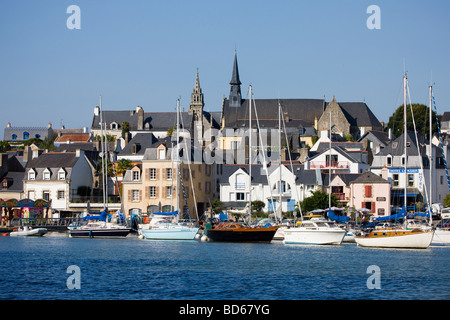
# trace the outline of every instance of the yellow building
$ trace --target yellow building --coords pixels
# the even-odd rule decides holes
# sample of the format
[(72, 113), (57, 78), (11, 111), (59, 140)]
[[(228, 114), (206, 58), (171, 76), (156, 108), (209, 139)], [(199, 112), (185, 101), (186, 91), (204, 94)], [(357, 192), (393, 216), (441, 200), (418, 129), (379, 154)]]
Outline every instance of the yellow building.
[(192, 163), (182, 162), (177, 166), (176, 159), (172, 159), (172, 147), (168, 148), (171, 142), (166, 141), (161, 141), (150, 148), (146, 149), (145, 154), (141, 163), (136, 165), (126, 172), (122, 182), (122, 201), (126, 215), (137, 214), (142, 214), (162, 211), (163, 212), (171, 212), (180, 209), (181, 217), (194, 219), (201, 218), (207, 208), (212, 200), (212, 166), (202, 163)]

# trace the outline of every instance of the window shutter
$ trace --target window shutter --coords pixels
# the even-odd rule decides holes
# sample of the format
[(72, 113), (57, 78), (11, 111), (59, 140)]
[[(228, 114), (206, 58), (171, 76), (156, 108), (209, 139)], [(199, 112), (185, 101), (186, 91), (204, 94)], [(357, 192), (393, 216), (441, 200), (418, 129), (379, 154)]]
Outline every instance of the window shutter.
[(375, 208), (376, 202), (372, 202), (372, 211), (370, 212), (375, 213), (376, 212)]
[(132, 190), (128, 190), (128, 200), (131, 201), (132, 201)]
[(150, 187), (146, 187), (148, 188), (145, 188), (145, 198), (148, 199), (150, 198)]
[(142, 201), (142, 190), (139, 190), (139, 201)]

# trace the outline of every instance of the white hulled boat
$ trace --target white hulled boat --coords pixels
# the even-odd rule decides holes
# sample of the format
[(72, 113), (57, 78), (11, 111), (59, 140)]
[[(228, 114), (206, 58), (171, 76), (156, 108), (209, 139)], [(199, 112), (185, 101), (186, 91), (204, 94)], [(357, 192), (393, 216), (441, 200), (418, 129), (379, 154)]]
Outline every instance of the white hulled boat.
[(178, 214), (177, 210), (175, 212), (165, 213), (158, 212), (153, 214), (148, 224), (143, 224), (139, 225), (138, 231), (139, 235), (146, 239), (151, 240), (193, 240), (198, 232), (200, 228), (189, 223), (184, 224), (173, 221)]
[[(139, 224), (138, 229), (139, 237), (144, 239), (153, 240), (194, 240), (200, 228), (200, 227), (190, 222), (186, 223), (182, 223), (178, 222), (179, 210), (167, 213), (159, 212), (153, 213), (148, 224)], [(176, 152), (177, 181), (176, 194), (176, 207), (180, 208), (179, 201), (180, 180), (179, 151), (179, 140), (180, 119), (179, 121), (180, 109), (179, 100), (177, 100), (177, 124), (176, 128), (177, 140), (176, 151), (173, 147), (171, 152)], [(190, 164), (188, 161), (189, 169), (190, 171)], [(185, 197), (186, 206), (188, 205)], [(194, 189), (192, 185), (192, 193)], [(195, 198), (195, 192), (194, 194), (194, 200)]]
[[(404, 170), (405, 174), (405, 184), (404, 205), (401, 212), (396, 216), (403, 218), (406, 222), (404, 224), (397, 227), (385, 227), (377, 228), (354, 238), (358, 246), (366, 247), (389, 248), (398, 248), (421, 249), (428, 248), (433, 238), (434, 230), (430, 229), (418, 228), (420, 227), (407, 228), (406, 221), (407, 195), (406, 193), (407, 179), (407, 137), (407, 123), (406, 119), (407, 115), (406, 104), (406, 94), (407, 81), (406, 74), (403, 79), (404, 99), (404, 144), (405, 166)], [(389, 217), (384, 217), (384, 219)]]
[(284, 244), (305, 244), (328, 245), (340, 245), (346, 235), (347, 231), (336, 226), (334, 222), (323, 218), (314, 218), (302, 222), (299, 227), (287, 228), (284, 231)]
[(441, 220), (441, 222), (437, 225), (435, 230), (433, 239), (432, 240), (431, 245), (437, 245), (450, 246), (450, 219), (444, 219), (446, 220)]
[(15, 237), (20, 236), (37, 236), (37, 237), (45, 235), (48, 231), (46, 228), (33, 228), (26, 226), (20, 228), (16, 231), (11, 232), (10, 235), (11, 236)]

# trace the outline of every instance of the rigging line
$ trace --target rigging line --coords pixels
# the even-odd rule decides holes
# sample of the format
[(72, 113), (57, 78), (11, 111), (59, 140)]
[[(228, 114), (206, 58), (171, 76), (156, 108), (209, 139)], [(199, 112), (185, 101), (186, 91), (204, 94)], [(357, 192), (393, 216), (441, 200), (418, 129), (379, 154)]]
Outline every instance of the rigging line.
[[(287, 133), (284, 116), (281, 104), (280, 103), (280, 108), (283, 124), (283, 128), (284, 128), (286, 144), (288, 149), (288, 153), (289, 157), (291, 170), (295, 177), (296, 175), (293, 168), (293, 167), (291, 154), (287, 137)], [(299, 210), (302, 217), (302, 213), (300, 205), (300, 199), (297, 187), (295, 184), (296, 195), (297, 193), (297, 198), (299, 202)]]
[[(198, 210), (197, 205), (195, 191), (193, 183), (191, 168), (190, 163), (191, 165), (190, 156), (191, 158), (191, 153), (189, 149), (188, 151), (186, 139), (183, 137), (184, 143), (187, 153), (187, 159), (188, 167), (190, 178), (191, 186), (194, 199), (194, 205), (197, 218), (198, 221), (199, 219)], [(182, 126), (185, 128), (183, 120), (183, 117), (180, 116)]]
[[(410, 103), (411, 114), (414, 130), (416, 141), (417, 148), (419, 157), (420, 160), (419, 160), (421, 168), (422, 175), (422, 179), (424, 179), (424, 174), (423, 163), (420, 148), (415, 121), (414, 117), (412, 104), (411, 101), (410, 90), (408, 80), (407, 83), (408, 95)], [(428, 205), (430, 208), (430, 200), (428, 196), (427, 188), (425, 186), (424, 191), (425, 189), (425, 194)], [(407, 174), (406, 170), (405, 173), (406, 174)], [(404, 160), (407, 161), (407, 159)], [(420, 175), (419, 178), (420, 180)]]
[[(261, 148), (263, 156), (263, 169), (265, 170), (266, 174), (266, 176), (269, 188), (270, 198), (273, 209), (274, 207), (275, 208), (272, 195), (270, 179), (267, 166), (267, 162), (265, 154), (263, 141), (262, 139), (258, 116), (256, 106), (256, 102), (257, 101), (253, 100), (254, 104), (255, 117), (256, 117), (258, 132), (260, 143), (262, 144), (262, 148)], [(248, 134), (251, 134), (251, 130), (250, 133)], [(274, 209), (274, 213), (275, 211), (275, 209)]]
[(436, 105), (434, 95), (433, 97), (432, 95), (433, 105), (435, 109), (435, 113), (436, 121), (438, 129), (439, 139), (442, 152), (443, 159), (446, 173), (449, 190), (450, 190), (450, 181), (448, 173), (446, 158), (445, 156), (444, 149), (441, 132), (438, 118)]

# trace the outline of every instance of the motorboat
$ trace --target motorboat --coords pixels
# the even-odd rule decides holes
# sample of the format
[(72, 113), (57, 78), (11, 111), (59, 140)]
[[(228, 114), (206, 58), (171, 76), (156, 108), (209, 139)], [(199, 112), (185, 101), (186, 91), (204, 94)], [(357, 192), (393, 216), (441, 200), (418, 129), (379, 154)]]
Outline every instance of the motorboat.
[(138, 232), (141, 238), (152, 240), (194, 240), (200, 228), (192, 223), (183, 223), (174, 221), (176, 216), (179, 214), (176, 210), (175, 212), (165, 213), (157, 212), (152, 214), (152, 216), (148, 224), (142, 224), (138, 225)]
[(345, 229), (340, 228), (332, 221), (322, 218), (313, 218), (303, 222), (298, 226), (291, 228), (285, 229), (284, 233), (285, 235), (284, 244), (303, 244), (326, 245), (340, 245), (342, 242), (347, 232)]
[(127, 236), (131, 232), (131, 228), (130, 228), (112, 223), (108, 223), (101, 221), (91, 221), (85, 225), (69, 229), (69, 237), (76, 238), (123, 238)]
[(19, 228), (15, 231), (10, 232), (10, 236), (16, 237), (19, 236), (35, 236), (39, 237), (44, 235), (49, 231), (45, 228), (33, 228), (26, 226)]

